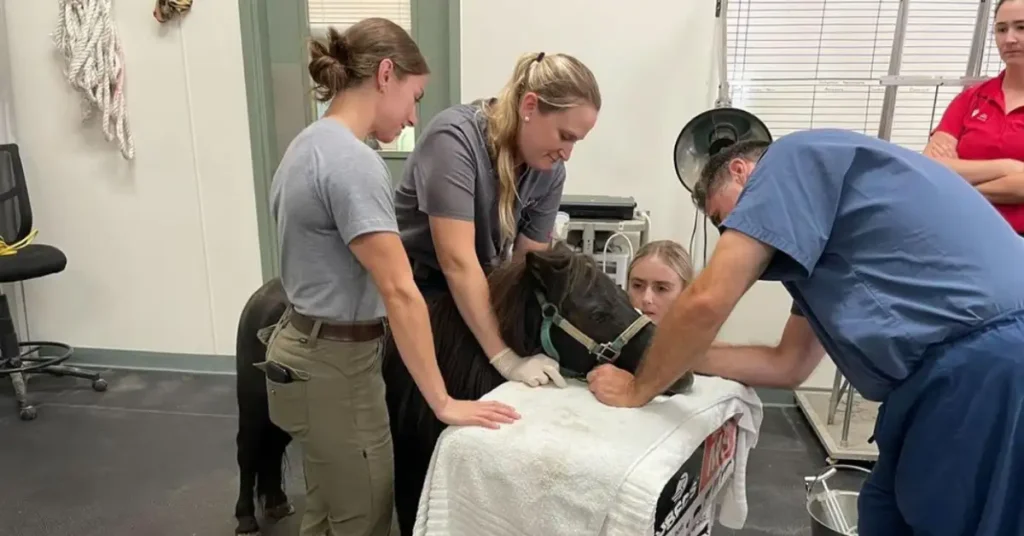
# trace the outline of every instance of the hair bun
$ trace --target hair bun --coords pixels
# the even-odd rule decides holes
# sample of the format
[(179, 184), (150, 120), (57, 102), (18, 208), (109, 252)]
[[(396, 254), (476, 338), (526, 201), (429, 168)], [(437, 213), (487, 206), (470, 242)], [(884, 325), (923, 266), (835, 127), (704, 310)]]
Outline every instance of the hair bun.
[(345, 38), (339, 34), (332, 27), (332, 35), (330, 35), (329, 44), (329, 54), (342, 65), (348, 65), (350, 62), (350, 50)]

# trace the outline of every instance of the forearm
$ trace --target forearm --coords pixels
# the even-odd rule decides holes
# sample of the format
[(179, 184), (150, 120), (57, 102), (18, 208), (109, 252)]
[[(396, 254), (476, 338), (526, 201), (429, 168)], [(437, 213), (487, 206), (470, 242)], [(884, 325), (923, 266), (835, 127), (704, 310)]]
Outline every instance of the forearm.
[(410, 288), (399, 288), (383, 296), (389, 322), (391, 333), (403, 361), (419, 389), (432, 409), (436, 412), (448, 400), (448, 394), (437, 363), (428, 311), (422, 296), (410, 282)]
[(492, 307), (487, 280), (482, 268), (477, 263), (467, 263), (461, 264), (454, 263), (445, 270), (445, 276), (460, 314), (465, 321), (488, 358), (493, 357), (507, 346), (501, 337), (498, 322)]
[(991, 202), (999, 204), (1009, 204), (1024, 203), (1024, 173), (1017, 173), (1003, 176), (976, 186), (977, 190)]
[(728, 307), (715, 306), (709, 298), (696, 294), (692, 285), (680, 297), (661, 320), (661, 325), (680, 326), (676, 329), (670, 330), (660, 329), (656, 331), (653, 341), (635, 375), (635, 390), (645, 401), (666, 390), (687, 371), (699, 364), (728, 315)]
[(694, 370), (698, 373), (726, 378), (753, 387), (792, 388), (801, 381), (797, 378), (792, 363), (787, 363), (785, 357), (777, 347), (761, 345), (733, 345), (715, 342), (711, 347), (702, 361)]
[(955, 158), (936, 156), (933, 158), (959, 174), (972, 185), (979, 185), (999, 178), (1005, 176), (1007, 169), (1007, 165), (1005, 160), (998, 159), (992, 160), (966, 160)]

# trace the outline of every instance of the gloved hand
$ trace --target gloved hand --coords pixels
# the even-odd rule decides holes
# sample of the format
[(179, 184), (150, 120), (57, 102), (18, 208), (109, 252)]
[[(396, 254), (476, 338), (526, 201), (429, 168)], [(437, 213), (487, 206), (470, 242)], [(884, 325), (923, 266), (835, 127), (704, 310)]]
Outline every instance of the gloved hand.
[(509, 347), (490, 359), (491, 363), (506, 380), (522, 382), (532, 387), (546, 384), (552, 380), (557, 387), (566, 387), (566, 382), (559, 372), (559, 363), (543, 353), (524, 358), (519, 356)]

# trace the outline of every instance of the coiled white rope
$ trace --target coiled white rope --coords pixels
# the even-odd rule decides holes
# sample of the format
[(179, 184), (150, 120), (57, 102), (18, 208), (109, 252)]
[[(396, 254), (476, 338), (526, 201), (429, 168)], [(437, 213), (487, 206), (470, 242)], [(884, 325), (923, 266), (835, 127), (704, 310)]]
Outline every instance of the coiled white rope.
[(128, 160), (134, 159), (134, 144), (129, 125), (124, 93), (124, 57), (120, 39), (112, 20), (112, 0), (59, 0), (59, 11), (57, 28), (53, 36), (55, 45), (63, 55), (66, 65), (64, 73), (69, 84), (83, 94), (83, 122), (91, 117), (96, 109), (101, 112), (103, 132), (108, 143), (116, 136), (122, 156)]

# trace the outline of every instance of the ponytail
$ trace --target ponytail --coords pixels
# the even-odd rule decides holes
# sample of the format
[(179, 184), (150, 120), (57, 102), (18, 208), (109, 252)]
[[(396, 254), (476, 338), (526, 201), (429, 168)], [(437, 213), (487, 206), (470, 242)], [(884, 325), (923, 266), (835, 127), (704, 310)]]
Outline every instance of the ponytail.
[(494, 163), (498, 177), (498, 216), (502, 242), (515, 239), (516, 227), (514, 211), (517, 198), (516, 162), (519, 151), (517, 138), (522, 119), (519, 115), (519, 107), (525, 94), (531, 91), (537, 95), (540, 113), (545, 114), (586, 103), (600, 109), (601, 99), (596, 80), (590, 70), (576, 58), (563, 54), (546, 55), (542, 52), (538, 54), (524, 54), (518, 58), (512, 76), (497, 96), (496, 101), (483, 107), (487, 120), (487, 140), (489, 156)]

